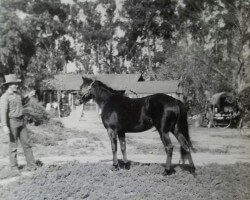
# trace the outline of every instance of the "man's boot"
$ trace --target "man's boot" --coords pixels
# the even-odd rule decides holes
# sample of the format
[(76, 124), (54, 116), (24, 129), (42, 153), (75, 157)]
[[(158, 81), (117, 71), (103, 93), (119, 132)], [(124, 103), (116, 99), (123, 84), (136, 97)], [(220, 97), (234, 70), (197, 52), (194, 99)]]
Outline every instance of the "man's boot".
[(18, 167), (17, 160), (17, 148), (14, 148), (10, 147), (9, 152), (10, 167)]

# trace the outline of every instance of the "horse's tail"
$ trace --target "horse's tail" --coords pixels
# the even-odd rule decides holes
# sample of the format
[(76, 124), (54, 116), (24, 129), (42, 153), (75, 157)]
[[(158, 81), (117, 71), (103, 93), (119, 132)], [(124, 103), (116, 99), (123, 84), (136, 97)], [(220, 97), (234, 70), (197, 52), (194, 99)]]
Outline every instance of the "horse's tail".
[(184, 104), (181, 101), (179, 104), (180, 111), (179, 115), (180, 115), (177, 122), (178, 132), (177, 138), (179, 141), (181, 145), (180, 149), (181, 157), (182, 160), (185, 160), (189, 151), (191, 150), (195, 152), (196, 152), (196, 149), (193, 147), (191, 139), (190, 140), (189, 130), (187, 116), (187, 111)]

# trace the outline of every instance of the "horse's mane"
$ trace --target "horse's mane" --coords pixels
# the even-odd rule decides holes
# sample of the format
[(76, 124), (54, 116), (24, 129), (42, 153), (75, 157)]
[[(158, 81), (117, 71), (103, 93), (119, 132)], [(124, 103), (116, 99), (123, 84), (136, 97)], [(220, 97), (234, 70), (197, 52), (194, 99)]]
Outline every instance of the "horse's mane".
[(107, 86), (107, 85), (102, 82), (97, 80), (98, 81), (94, 81), (98, 84), (98, 87), (95, 87), (96, 92), (103, 92), (110, 93), (112, 95), (123, 95), (124, 93), (120, 91), (112, 89), (112, 88)]

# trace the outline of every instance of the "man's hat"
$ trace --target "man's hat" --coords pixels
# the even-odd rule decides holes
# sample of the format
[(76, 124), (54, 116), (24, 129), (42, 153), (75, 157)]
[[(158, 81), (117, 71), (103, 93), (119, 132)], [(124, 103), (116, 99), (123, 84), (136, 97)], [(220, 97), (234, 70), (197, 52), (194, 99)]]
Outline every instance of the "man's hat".
[(12, 83), (20, 83), (21, 81), (21, 79), (18, 79), (16, 75), (14, 74), (8, 74), (10, 75), (5, 75), (5, 82), (2, 84), (4, 85)]

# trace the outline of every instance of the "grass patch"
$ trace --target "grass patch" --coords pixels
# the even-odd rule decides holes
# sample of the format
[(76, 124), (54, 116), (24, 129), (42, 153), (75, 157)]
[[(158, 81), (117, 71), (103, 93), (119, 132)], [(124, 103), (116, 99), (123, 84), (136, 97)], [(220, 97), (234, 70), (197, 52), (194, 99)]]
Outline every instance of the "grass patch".
[(134, 147), (136, 152), (142, 154), (157, 154), (164, 155), (165, 153), (164, 147), (162, 143), (158, 143), (148, 144), (137, 142), (139, 141), (132, 140), (129, 138), (126, 139), (127, 144), (131, 146), (132, 147)]
[(229, 153), (229, 149), (227, 148), (214, 148), (214, 149), (207, 147), (196, 147), (197, 151), (197, 152), (201, 153), (205, 153), (218, 154), (227, 154)]
[(121, 170), (116, 172), (110, 173), (110, 164), (92, 163), (82, 164), (78, 162), (68, 162), (64, 164), (55, 164), (43, 167), (36, 171), (32, 177), (25, 177), (16, 182), (1, 188), (0, 199), (9, 199), (13, 200), (26, 199), (115, 199), (123, 200), (130, 199), (194, 199), (200, 200), (225, 199), (229, 200), (240, 199), (249, 199), (250, 173), (250, 164), (244, 163), (238, 163), (231, 165), (224, 165), (212, 164), (196, 168), (196, 176), (191, 175), (188, 169), (179, 165), (173, 166), (176, 172), (175, 174), (165, 177), (161, 174), (165, 168), (162, 164), (138, 163), (131, 163), (131, 170)]
[(226, 145), (228, 146), (224, 146), (221, 148), (216, 148), (202, 147), (198, 146), (197, 148), (197, 152), (204, 153), (219, 154), (227, 154), (232, 153), (229, 151), (237, 149), (235, 150), (237, 150), (245, 148), (241, 146)]
[(46, 146), (57, 146), (59, 141), (63, 141), (72, 138), (92, 138), (93, 136), (87, 131), (80, 131), (67, 128), (64, 128), (63, 123), (59, 120), (53, 120), (55, 119), (51, 120), (47, 123), (39, 126), (31, 126), (33, 125), (28, 126), (29, 132), (31, 139), (32, 142), (36, 144), (40, 144)]

